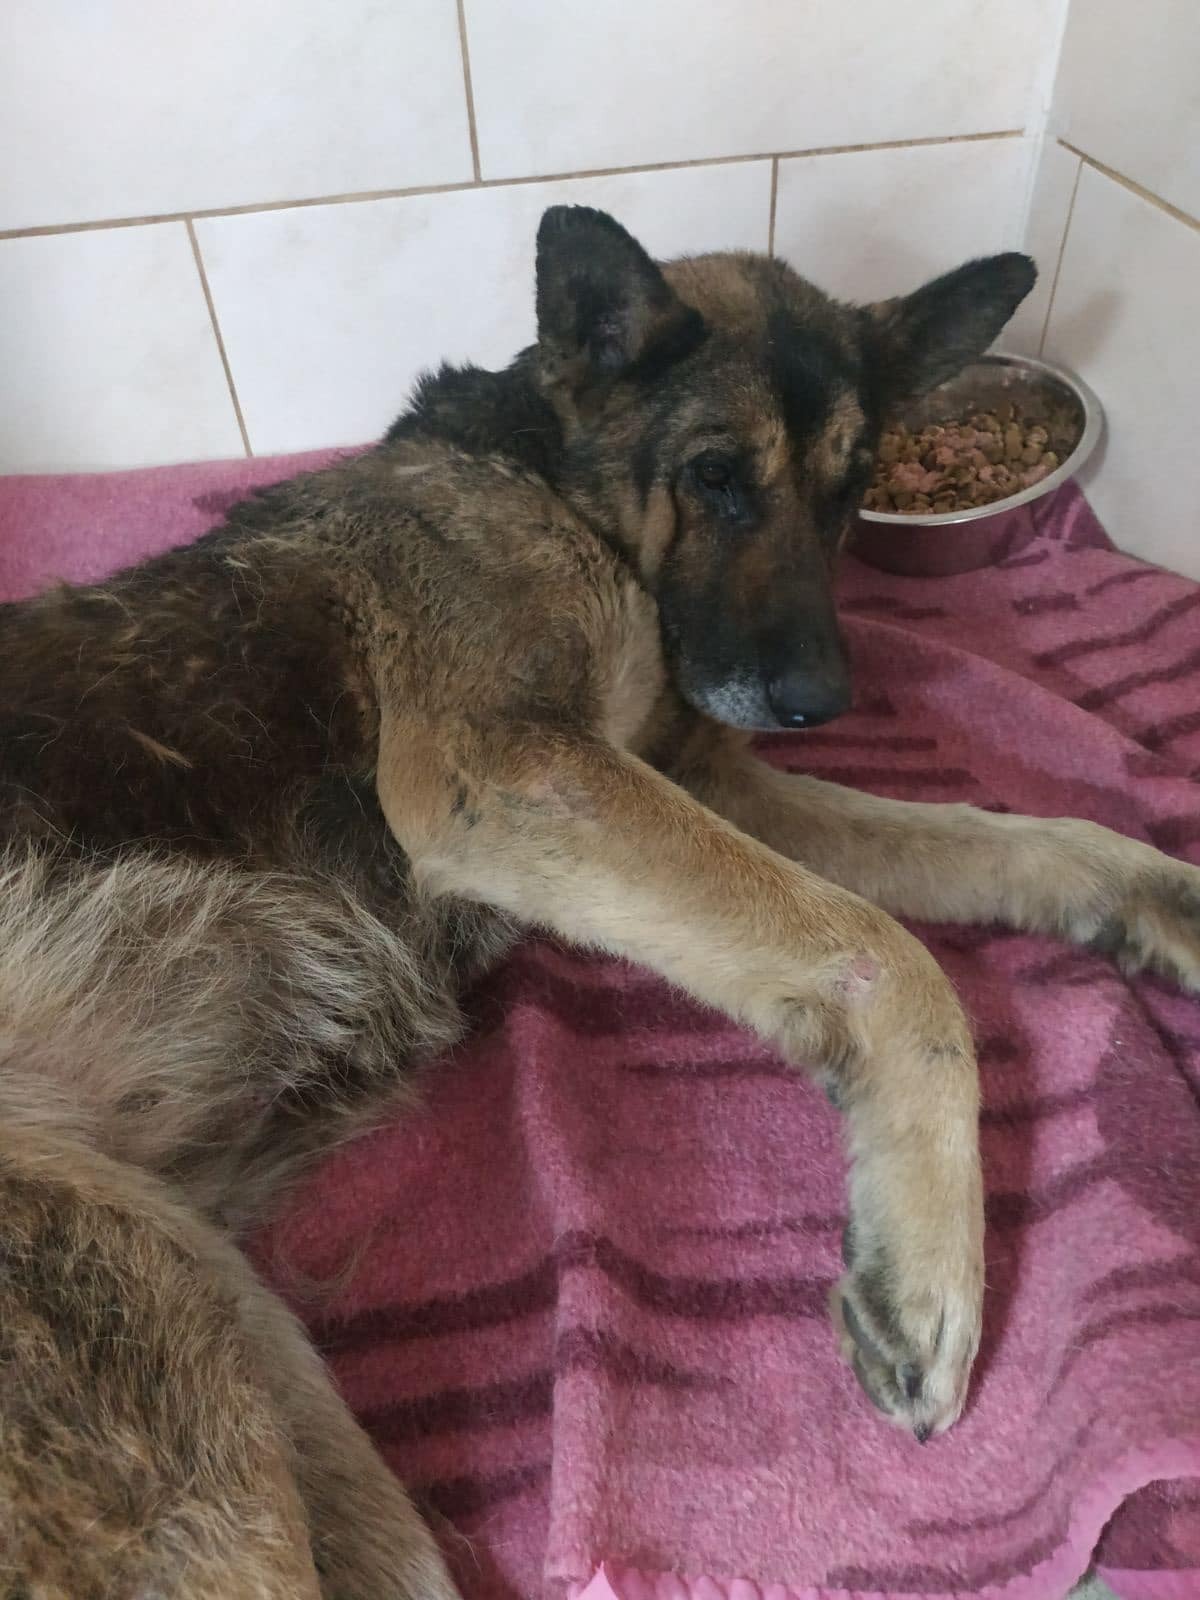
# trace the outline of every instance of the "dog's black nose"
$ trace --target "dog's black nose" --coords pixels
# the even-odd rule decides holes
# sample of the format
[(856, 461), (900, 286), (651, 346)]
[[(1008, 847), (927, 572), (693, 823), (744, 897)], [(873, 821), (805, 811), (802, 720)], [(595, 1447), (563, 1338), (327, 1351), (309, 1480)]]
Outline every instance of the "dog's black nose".
[(827, 722), (846, 712), (852, 700), (849, 678), (844, 673), (818, 674), (808, 671), (793, 670), (782, 673), (768, 681), (766, 691), (770, 710), (782, 727), (799, 729), (813, 727)]

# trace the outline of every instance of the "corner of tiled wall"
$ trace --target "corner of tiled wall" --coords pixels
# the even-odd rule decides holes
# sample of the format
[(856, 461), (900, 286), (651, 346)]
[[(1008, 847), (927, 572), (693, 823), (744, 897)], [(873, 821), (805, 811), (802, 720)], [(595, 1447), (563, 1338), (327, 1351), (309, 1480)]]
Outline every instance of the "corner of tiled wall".
[(1027, 244), (1045, 263), (1054, 262), (1016, 330), (1022, 348), (1078, 370), (1096, 391), (1107, 414), (1106, 440), (1084, 480), (1089, 497), (1117, 543), (1141, 557), (1200, 578), (1200, 478), (1193, 436), (1200, 375), (1200, 103), (1195, 92), (1200, 64), (1200, 8), (1167, 0), (1148, 0), (1134, 8), (1113, 0), (1073, 0), (1027, 226)]

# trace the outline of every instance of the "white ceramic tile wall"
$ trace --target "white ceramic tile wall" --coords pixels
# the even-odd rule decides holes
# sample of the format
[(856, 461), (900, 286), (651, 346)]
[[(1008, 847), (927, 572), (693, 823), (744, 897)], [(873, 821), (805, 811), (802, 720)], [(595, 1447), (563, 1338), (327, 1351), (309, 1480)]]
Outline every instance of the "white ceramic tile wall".
[(1073, 146), (1195, 217), (1200, 217), (1200, 6), (1193, 0), (1075, 0), (1070, 9), (1054, 103), (1052, 130)]
[(934, 137), (1024, 127), (1036, 73), (1046, 0), (1008, 0), (1004, 6), (960, 0), (924, 0), (902, 12), (888, 0), (674, 0), (465, 0), (482, 170), (487, 178)]
[[(1053, 34), (1037, 25), (1049, 0), (1009, 0), (1003, 12), (974, 0), (924, 0), (920, 27), (900, 27), (887, 0), (700, 0), (216, 0), (178, 0), (149, 8), (135, 0), (10, 0), (1, 8), (0, 259), (23, 391), (19, 414), (0, 441), (0, 467), (138, 463), (237, 450), (236, 402), (255, 452), (370, 437), (396, 409), (417, 370), (444, 357), (502, 361), (532, 332), (532, 244), (540, 208), (555, 199), (605, 204), (662, 254), (707, 247), (769, 247), (776, 158), (804, 150), (929, 141), (917, 148), (779, 164), (779, 231), (806, 268), (845, 293), (878, 291), (1009, 239), (1020, 216), (1020, 139), (957, 140), (1026, 128), (1049, 70)], [(212, 327), (180, 218), (192, 220), (216, 311)], [(79, 286), (60, 316), (49, 313), (53, 285)], [(164, 402), (165, 375), (187, 369), (188, 386)], [(221, 393), (220, 338), (225, 339), (230, 381)], [(1011, 49), (1013, 36), (1038, 40), (1042, 49)]]
[(169, 0), (158, 5), (139, 0), (4, 0), (0, 51), (6, 59), (0, 109), (0, 229), (161, 214), (469, 179), (473, 175), (455, 0)]
[(1197, 509), (1196, 419), (1200, 365), (1200, 318), (1196, 314), (1200, 267), (1200, 231), (1184, 225), (1138, 194), (1085, 164), (1081, 174), (1047, 332), (1045, 354), (1086, 375), (1107, 409), (1108, 435), (1103, 455), (1084, 485), (1096, 509), (1117, 542), (1147, 559), (1200, 578), (1200, 513)]
[(192, 457), (217, 457), (242, 453), (240, 433), (185, 225), (175, 223), (8, 241), (0, 245), (0, 471), (32, 471), (161, 463)]
[[(929, 0), (921, 29), (898, 30), (885, 0), (801, 0), (783, 8), (771, 0), (597, 0), (586, 6), (539, 0), (463, 0), (373, 0), (180, 0), (150, 9), (133, 1), (11, 0), (0, 16), (0, 48), (9, 66), (0, 107), (0, 168), (0, 248), (18, 315), (39, 302), (41, 261), (68, 277), (88, 255), (80, 226), (189, 217), (195, 224), (253, 450), (283, 449), (373, 434), (419, 368), (443, 356), (501, 360), (530, 332), (532, 238), (539, 207), (557, 197), (606, 203), (657, 250), (770, 244), (771, 159), (800, 149), (928, 139), (917, 153), (884, 150), (826, 167), (782, 164), (779, 224), (790, 240), (817, 209), (823, 232), (808, 267), (848, 293), (873, 280), (863, 253), (913, 274), (991, 246), (1018, 218), (1017, 140), (947, 141), (1024, 127), (1047, 62), (1006, 45), (1013, 30), (1034, 36), (1041, 0), (1011, 0), (1005, 18), (974, 0)], [(54, 460), (161, 460), (184, 402), (163, 410), (155, 364), (124, 363), (125, 444), (61, 435)], [(71, 365), (80, 347), (70, 316), (40, 320), (41, 389), (88, 390)], [(178, 456), (229, 447), (204, 414), (176, 433)], [(0, 467), (43, 457), (28, 424), (0, 446)], [(193, 292), (178, 338), (194, 340), (202, 304)], [(951, 207), (938, 176), (970, 178)], [(32, 252), (15, 235), (43, 229), (52, 233)], [(545, 173), (576, 175), (551, 187), (527, 182)], [(124, 292), (110, 276), (94, 287), (101, 297)], [(157, 338), (158, 301), (139, 338)]]
[(538, 220), (545, 206), (563, 201), (596, 205), (620, 217), (654, 253), (662, 256), (722, 247), (767, 249), (772, 165), (769, 161), (675, 169), (555, 183), (522, 185), (205, 220), (195, 224), (253, 449), (257, 453), (375, 438), (396, 414), (416, 373), (445, 359), (502, 364), (533, 337), (533, 252)]
[(1038, 281), (1006, 329), (1001, 342), (1006, 349), (1035, 356), (1040, 353), (1043, 333), (1081, 165), (1081, 158), (1051, 138), (1043, 146), (1037, 166), (1023, 244), (1038, 266)]
[[(1200, 10), (1193, 0), (1071, 0), (1049, 139), (1041, 128), (1067, 0), (929, 0), (902, 18), (888, 0), (587, 0), (178, 0), (149, 8), (135, 0), (10, 0), (0, 8), (0, 290), (3, 296), (0, 471), (142, 464), (240, 451), (235, 393), (255, 452), (369, 438), (394, 414), (417, 370), (446, 357), (501, 362), (532, 332), (531, 250), (538, 213), (552, 199), (606, 205), (658, 251), (773, 244), (804, 273), (845, 297), (868, 298), (902, 291), (969, 256), (1011, 246), (1024, 233), (1043, 276), (1004, 342), (1069, 353), (1124, 419), (1126, 384), (1142, 406), (1118, 433), (1093, 493), (1131, 546), (1186, 562), (1164, 527), (1132, 515), (1140, 456), (1132, 443), (1160, 414), (1138, 354), (1162, 326), (1194, 327), (1195, 297), (1173, 263), (1192, 260), (1198, 235), (1144, 201), (1128, 213), (1149, 254), (1120, 257), (1146, 298), (1119, 284), (1120, 316), (1101, 338), (1092, 301), (1109, 269), (1068, 222), (1081, 160), (1053, 137), (1055, 127), (1082, 152), (1090, 197), (1082, 221), (1096, 235), (1098, 162), (1194, 216), (1200, 201)], [(182, 217), (193, 224), (230, 364), (228, 382), (213, 321)], [(1168, 494), (1159, 473), (1150, 499)]]
[(1031, 152), (1029, 141), (1015, 138), (849, 152), (780, 161), (774, 249), (804, 275), (839, 297), (866, 301), (912, 290), (928, 278), (974, 257), (1014, 247), (1020, 242), (1020, 218)]

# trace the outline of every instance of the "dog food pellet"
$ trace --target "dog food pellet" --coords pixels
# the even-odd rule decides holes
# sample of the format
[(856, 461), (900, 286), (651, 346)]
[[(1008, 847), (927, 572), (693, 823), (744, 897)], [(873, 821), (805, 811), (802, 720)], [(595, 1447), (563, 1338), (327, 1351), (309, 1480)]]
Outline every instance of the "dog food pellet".
[(966, 419), (929, 424), (915, 432), (901, 424), (885, 430), (880, 441), (873, 480), (863, 499), (864, 508), (917, 515), (974, 509), (1006, 498), (1043, 480), (1072, 452), (1081, 430), (1075, 413), (1063, 408), (1026, 419), (1019, 405), (1006, 399), (990, 411), (969, 410)]

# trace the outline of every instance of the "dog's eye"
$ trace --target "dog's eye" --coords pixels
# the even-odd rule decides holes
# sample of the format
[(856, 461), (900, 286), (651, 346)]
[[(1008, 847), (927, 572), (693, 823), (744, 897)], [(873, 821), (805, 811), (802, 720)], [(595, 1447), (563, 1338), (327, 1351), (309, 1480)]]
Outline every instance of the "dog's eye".
[(696, 478), (703, 487), (716, 491), (727, 489), (731, 484), (733, 477), (733, 466), (725, 457), (710, 453), (706, 453), (697, 458), (693, 464), (693, 468)]

